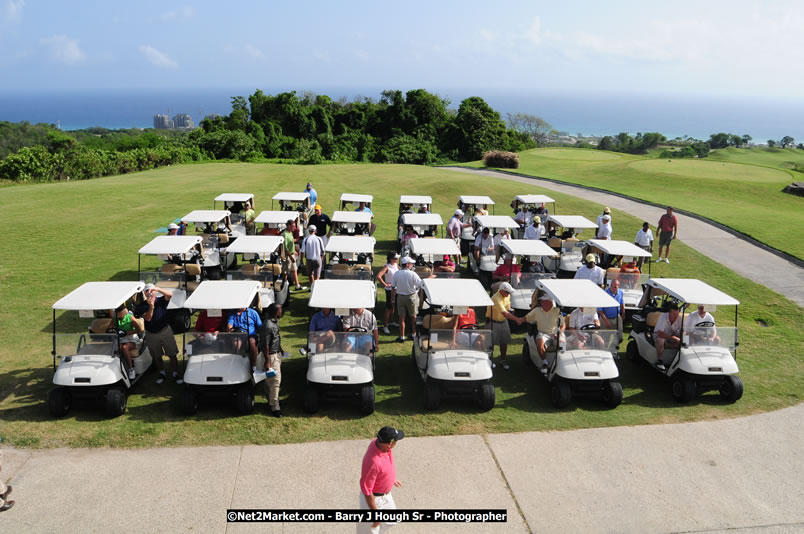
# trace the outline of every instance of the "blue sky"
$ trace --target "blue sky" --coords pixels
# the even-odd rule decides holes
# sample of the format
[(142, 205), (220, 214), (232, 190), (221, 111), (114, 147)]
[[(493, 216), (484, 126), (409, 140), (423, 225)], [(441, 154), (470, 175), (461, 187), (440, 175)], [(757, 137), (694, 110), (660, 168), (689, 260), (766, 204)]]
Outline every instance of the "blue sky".
[(146, 88), (285, 87), (294, 89), (332, 87), (507, 89), (717, 95), (804, 98), (804, 1), (686, 1), (662, 2), (420, 1), (388, 2), (366, 1), (214, 1), (72, 1), (0, 0), (0, 91), (96, 88)]

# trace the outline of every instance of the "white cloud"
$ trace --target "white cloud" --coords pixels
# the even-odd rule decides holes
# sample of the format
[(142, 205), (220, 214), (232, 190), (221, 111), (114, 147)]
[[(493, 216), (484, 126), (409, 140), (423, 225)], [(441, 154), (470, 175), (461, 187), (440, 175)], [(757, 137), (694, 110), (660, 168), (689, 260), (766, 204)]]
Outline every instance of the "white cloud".
[(193, 8), (189, 6), (185, 6), (177, 10), (174, 10), (163, 13), (160, 16), (160, 20), (165, 21), (171, 21), (181, 19), (186, 19), (192, 17), (194, 13)]
[(531, 23), (525, 31), (522, 37), (526, 40), (530, 42), (535, 45), (540, 45), (542, 37), (541, 34), (541, 20), (539, 16), (534, 17)]
[(48, 49), (50, 56), (54, 61), (68, 65), (72, 65), (82, 61), (84, 59), (84, 55), (79, 46), (79, 41), (68, 37), (64, 35), (54, 35), (49, 37), (40, 39), (40, 44)]
[(265, 55), (262, 50), (249, 43), (246, 43), (243, 48), (245, 53), (249, 56), (256, 59), (265, 59)]
[(491, 42), (495, 41), (497, 37), (495, 33), (493, 31), (486, 29), (481, 29), (479, 33), (480, 33), (480, 36), (484, 41)]
[(177, 63), (164, 53), (149, 45), (142, 45), (138, 48), (148, 62), (149, 61), (154, 66), (162, 68), (176, 68), (178, 67)]
[(7, 0), (4, 9), (4, 14), (6, 20), (12, 23), (19, 23), (22, 17), (22, 12), (25, 4), (25, 0)]

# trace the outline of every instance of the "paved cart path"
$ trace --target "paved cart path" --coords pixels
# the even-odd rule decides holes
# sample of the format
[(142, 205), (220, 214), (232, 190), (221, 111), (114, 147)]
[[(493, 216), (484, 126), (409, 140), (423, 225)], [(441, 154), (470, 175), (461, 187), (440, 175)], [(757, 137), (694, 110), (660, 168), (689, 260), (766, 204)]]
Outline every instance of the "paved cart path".
[[(398, 475), (404, 486), (393, 491), (398, 506), (406, 508), (500, 508), (509, 511), (507, 524), (403, 524), (394, 529), (401, 533), (455, 532), (484, 533), (509, 532), (632, 533), (707, 532), (804, 533), (804, 408), (803, 404), (783, 410), (744, 418), (694, 423), (477, 436), (407, 437), (395, 447)], [(6, 449), (2, 476), (12, 484), (17, 505), (0, 516), (0, 532), (121, 532), (299, 532), (354, 532), (354, 524), (226, 524), (227, 508), (356, 508), (360, 462), (369, 440), (282, 445), (124, 450), (105, 449), (31, 450)]]
[[(679, 223), (678, 239), (699, 252), (718, 262), (744, 277), (754, 281), (786, 297), (804, 308), (804, 268), (715, 225), (690, 216), (676, 213)], [(459, 167), (442, 167), (445, 171), (471, 173), (528, 184), (578, 197), (623, 211), (649, 222), (654, 226), (666, 209), (626, 198), (619, 195), (593, 190), (578, 186), (548, 180), (515, 175), (491, 170)], [(658, 253), (658, 243), (654, 243), (654, 250)]]

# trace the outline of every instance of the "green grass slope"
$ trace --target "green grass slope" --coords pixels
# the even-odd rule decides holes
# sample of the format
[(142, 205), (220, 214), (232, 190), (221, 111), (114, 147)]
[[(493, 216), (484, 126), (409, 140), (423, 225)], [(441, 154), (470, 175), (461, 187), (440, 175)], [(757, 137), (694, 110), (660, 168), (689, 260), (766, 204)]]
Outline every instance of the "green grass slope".
[[(739, 361), (745, 386), (744, 398), (732, 406), (709, 394), (681, 407), (670, 398), (669, 385), (644, 366), (622, 361), (620, 366), (625, 395), (622, 406), (608, 411), (595, 401), (574, 401), (566, 411), (553, 410), (545, 383), (525, 366), (520, 356), (521, 333), (510, 348), (511, 371), (496, 370), (497, 405), (488, 413), (480, 413), (469, 403), (447, 402), (434, 414), (423, 411), (423, 385), (410, 360), (411, 343), (393, 343), (394, 336), (381, 335), (377, 366), (377, 412), (363, 417), (353, 405), (329, 404), (313, 417), (301, 411), (307, 361), (296, 350), (304, 343), (308, 320), (307, 293), (294, 296), (290, 312), (280, 323), (285, 348), (293, 354), (283, 365), (281, 402), (288, 417), (278, 421), (265, 414), (264, 391), (259, 390), (257, 414), (237, 417), (232, 403), (207, 402), (194, 417), (181, 416), (175, 398), (180, 389), (172, 384), (154, 385), (155, 376), (147, 377), (132, 393), (127, 414), (109, 421), (95, 405), (77, 405), (65, 419), (52, 420), (45, 403), (52, 376), (50, 348), (51, 304), (85, 281), (135, 279), (138, 249), (155, 236), (152, 230), (192, 210), (212, 208), (212, 199), (221, 192), (253, 192), (258, 210), (270, 209), (270, 198), (278, 191), (300, 191), (308, 180), (314, 183), (326, 212), (334, 211), (341, 192), (374, 194), (378, 245), (377, 266), (393, 244), (399, 194), (432, 194), (435, 210), (447, 220), (460, 194), (485, 194), (496, 200), (496, 214), (509, 214), (508, 203), (516, 194), (548, 192), (537, 187), (418, 166), (368, 165), (297, 166), (244, 164), (207, 164), (182, 166), (83, 182), (9, 187), (0, 196), (0, 209), (19, 232), (0, 258), (0, 434), (8, 445), (27, 447), (135, 447), (298, 442), (366, 437), (385, 424), (399, 425), (411, 436), (565, 429), (672, 422), (731, 417), (781, 408), (800, 402), (804, 386), (804, 362), (800, 357), (804, 336), (799, 326), (800, 310), (791, 302), (737, 275), (679, 243), (673, 247), (673, 265), (654, 265), (653, 276), (696, 276), (706, 272), (705, 280), (742, 300)], [(549, 192), (557, 201), (560, 212), (596, 217), (601, 207), (587, 201)], [(631, 240), (641, 221), (615, 211), (615, 237)], [(727, 325), (733, 311), (718, 310), (718, 320)], [(568, 165), (588, 164), (571, 160)]]

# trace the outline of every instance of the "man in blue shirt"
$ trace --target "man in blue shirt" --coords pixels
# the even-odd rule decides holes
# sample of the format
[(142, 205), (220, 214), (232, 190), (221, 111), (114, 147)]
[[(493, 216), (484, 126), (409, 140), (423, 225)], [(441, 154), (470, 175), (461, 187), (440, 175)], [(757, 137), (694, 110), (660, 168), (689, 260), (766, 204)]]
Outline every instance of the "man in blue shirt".
[(316, 204), (317, 196), (317, 191), (313, 188), (311, 183), (307, 183), (305, 191), (309, 194), (310, 206), (314, 206)]
[[(372, 210), (367, 206), (365, 202), (360, 202), (358, 207), (353, 211), (358, 212), (362, 212), (371, 214), (373, 220), (374, 216)], [(376, 229), (376, 223), (371, 222), (369, 232), (369, 234), (371, 237)]]
[[(229, 332), (240, 332), (248, 334), (249, 342), (249, 349), (252, 367), (252, 371), (256, 371), (256, 364), (258, 352), (257, 347), (257, 328), (262, 328), (262, 321), (257, 311), (251, 308), (242, 308), (236, 312), (230, 315), (227, 321), (227, 327)], [(237, 335), (233, 343), (235, 351), (239, 352), (241, 348), (242, 342)]]
[(308, 330), (319, 334), (313, 340), (316, 344), (316, 352), (322, 352), (324, 348), (334, 345), (336, 336), (334, 332), (343, 330), (340, 319), (341, 318), (334, 314), (332, 308), (323, 308), (313, 316)]
[(615, 278), (605, 290), (606, 293), (619, 303), (619, 306), (615, 306), (598, 309), (602, 329), (612, 330), (616, 329), (618, 332), (618, 342), (622, 342), (623, 336), (623, 324), (625, 316), (624, 307), (623, 292), (619, 287), (619, 280)]

